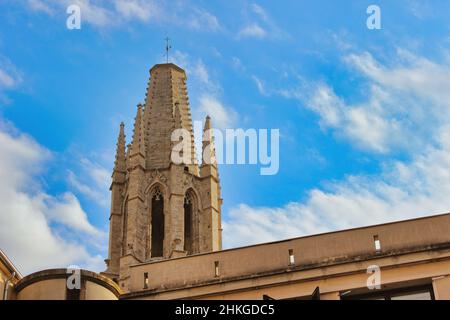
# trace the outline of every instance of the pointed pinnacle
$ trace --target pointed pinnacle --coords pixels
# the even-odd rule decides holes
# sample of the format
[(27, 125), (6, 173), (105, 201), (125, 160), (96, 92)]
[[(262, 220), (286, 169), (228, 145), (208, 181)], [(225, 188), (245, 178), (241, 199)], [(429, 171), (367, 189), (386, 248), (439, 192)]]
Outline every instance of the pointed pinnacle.
[(204, 131), (208, 130), (212, 128), (211, 123), (211, 119), (209, 115), (207, 115), (205, 120)]
[(144, 156), (144, 148), (145, 144), (144, 139), (144, 134), (143, 129), (144, 131), (143, 122), (143, 115), (142, 104), (138, 104), (137, 113), (135, 120), (134, 127), (134, 132), (133, 137), (131, 154), (135, 154), (140, 153)]
[(217, 165), (216, 161), (215, 146), (214, 141), (213, 130), (211, 124), (211, 119), (208, 114), (206, 118), (203, 132), (202, 155), (202, 165)]
[(124, 126), (123, 121), (120, 125), (120, 129), (118, 138), (117, 143), (115, 162), (114, 171), (118, 171), (122, 172), (125, 171), (126, 167), (125, 142), (126, 144), (124, 130)]

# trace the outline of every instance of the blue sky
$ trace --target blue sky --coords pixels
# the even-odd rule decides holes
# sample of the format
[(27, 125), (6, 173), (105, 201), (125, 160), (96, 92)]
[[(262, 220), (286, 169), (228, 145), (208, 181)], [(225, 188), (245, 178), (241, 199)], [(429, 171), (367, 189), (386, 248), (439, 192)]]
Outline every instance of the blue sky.
[[(124, 121), (129, 142), (137, 103), (143, 102), (151, 65), (164, 62), (164, 38), (168, 35), (172, 40), (171, 60), (186, 69), (192, 113), (195, 120), (202, 120), (207, 112), (218, 127), (280, 129), (280, 172), (273, 176), (260, 176), (258, 166), (221, 165), (220, 169), (223, 197), (224, 245), (231, 247), (450, 211), (450, 136), (450, 25), (448, 21), (449, 1), (354, 1), (172, 1), (168, 2), (131, 0), (98, 1), (4, 0), (0, 5), (0, 245), (25, 273), (47, 267), (59, 267), (74, 264), (100, 271), (107, 253), (110, 176), (120, 120)], [(68, 30), (66, 8), (74, 2), (82, 8), (81, 30)], [(368, 30), (366, 8), (374, 3), (381, 8), (382, 30)]]

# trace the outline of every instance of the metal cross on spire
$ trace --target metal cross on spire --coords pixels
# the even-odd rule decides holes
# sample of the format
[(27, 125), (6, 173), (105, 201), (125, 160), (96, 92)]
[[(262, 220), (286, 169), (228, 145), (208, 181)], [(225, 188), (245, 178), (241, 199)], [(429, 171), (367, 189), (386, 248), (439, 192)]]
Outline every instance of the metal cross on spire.
[(166, 43), (166, 61), (168, 64), (169, 60), (169, 50), (172, 48), (170, 44), (170, 38), (166, 37), (165, 39)]

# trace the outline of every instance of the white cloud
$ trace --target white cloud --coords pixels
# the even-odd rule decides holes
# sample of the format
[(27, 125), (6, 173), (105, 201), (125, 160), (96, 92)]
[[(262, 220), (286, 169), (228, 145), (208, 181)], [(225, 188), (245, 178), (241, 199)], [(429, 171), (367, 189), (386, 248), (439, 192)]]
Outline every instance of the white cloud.
[(100, 5), (97, 5), (89, 0), (66, 0), (62, 1), (58, 1), (55, 3), (59, 6), (67, 7), (70, 5), (77, 5), (80, 7), (82, 24), (86, 22), (93, 25), (98, 27), (102, 27), (109, 26), (117, 22), (112, 11), (111, 10)]
[(3, 70), (0, 69), (0, 87), (8, 88), (12, 88), (15, 84), (16, 82), (14, 78), (8, 74)]
[(46, 199), (45, 213), (49, 220), (57, 222), (76, 230), (85, 232), (98, 237), (102, 236), (101, 232), (89, 223), (86, 213), (83, 210), (77, 198), (72, 193), (66, 193), (58, 197), (50, 197)]
[(218, 18), (210, 12), (186, 2), (168, 3), (151, 0), (116, 0), (112, 1), (100, 0), (28, 0), (27, 5), (30, 10), (45, 13), (49, 15), (54, 15), (54, 12), (62, 10), (73, 4), (80, 6), (82, 23), (85, 22), (99, 28), (119, 26), (137, 20), (144, 23), (172, 24), (173, 25), (186, 27), (192, 30), (214, 32), (222, 29)]
[(252, 5), (251, 3), (251, 10), (255, 13), (264, 21), (269, 21), (270, 19), (268, 15), (264, 9), (264, 8), (257, 4), (253, 3)]
[(245, 37), (262, 38), (266, 37), (267, 33), (263, 28), (256, 23), (252, 23), (252, 24), (246, 26), (241, 29), (238, 33), (238, 37), (240, 38)]
[(290, 37), (287, 33), (281, 29), (263, 7), (254, 3), (249, 5), (245, 13), (249, 16), (249, 21), (238, 31), (237, 36), (238, 39), (243, 38), (257, 38), (261, 39), (265, 38), (272, 39), (284, 39)]
[(126, 19), (131, 19), (136, 18), (142, 21), (147, 21), (158, 12), (158, 8), (156, 6), (153, 1), (131, 0), (116, 0), (114, 1), (116, 11), (122, 15)]
[(368, 53), (346, 55), (343, 60), (355, 74), (356, 77), (362, 78), (364, 98), (357, 102), (349, 103), (342, 97), (337, 94), (332, 87), (324, 83), (313, 83), (302, 80), (300, 86), (293, 89), (274, 90), (279, 94), (287, 98), (297, 99), (319, 116), (321, 127), (330, 128), (339, 136), (349, 140), (358, 148), (378, 153), (385, 154), (402, 151), (413, 152), (437, 140), (440, 127), (450, 121), (450, 64), (444, 62), (438, 63), (400, 49), (390, 63), (384, 65), (374, 59), (372, 55)]
[(269, 95), (262, 80), (257, 77), (258, 76), (253, 75), (252, 78), (256, 85), (258, 90), (261, 95), (267, 96)]
[(202, 59), (196, 59), (192, 57), (189, 54), (176, 50), (171, 57), (171, 62), (179, 66), (185, 70), (188, 76), (189, 82), (193, 88), (200, 88), (201, 93), (207, 93), (212, 95), (216, 95), (220, 93), (222, 89), (218, 82), (214, 80), (211, 76), (210, 72), (205, 64)]
[(435, 147), (429, 147), (416, 157), (409, 163), (396, 161), (384, 163), (384, 169), (380, 176), (361, 175), (351, 176), (343, 181), (330, 183), (327, 190), (314, 189), (310, 191), (307, 200), (300, 202), (292, 202), (280, 208), (257, 207), (253, 208), (244, 204), (231, 209), (223, 224), (224, 228), (224, 246), (228, 248), (313, 234), (329, 231), (365, 226), (381, 223), (408, 219), (431, 214), (450, 212), (450, 145), (450, 128), (446, 127), (441, 130), (439, 146)]
[(88, 0), (27, 0), (27, 8), (33, 11), (44, 13), (51, 16), (55, 16), (56, 11), (65, 14), (66, 8), (72, 5), (77, 5), (80, 7), (82, 24), (86, 22), (97, 27), (101, 27), (110, 26), (117, 22), (117, 17), (114, 16), (114, 12), (108, 6), (104, 6), (104, 1), (92, 0), (94, 1)]
[[(51, 158), (51, 153), (31, 138), (19, 132), (10, 125), (0, 122), (0, 245), (24, 274), (46, 268), (57, 267), (66, 267), (72, 263), (90, 269), (99, 271), (102, 267), (100, 255), (91, 255), (86, 248), (88, 239), (80, 240), (84, 234), (95, 238), (96, 242), (105, 240), (99, 235), (103, 233), (91, 225), (75, 196), (69, 193), (58, 196), (52, 196), (43, 191), (38, 176)], [(57, 230), (61, 227), (73, 232), (60, 235)]]
[(217, 17), (211, 13), (203, 9), (194, 8), (192, 12), (190, 18), (186, 19), (186, 23), (191, 29), (203, 31), (208, 31), (212, 32), (221, 30), (222, 28)]
[(5, 92), (12, 89), (16, 88), (23, 82), (21, 73), (14, 64), (13, 64), (5, 57), (0, 54), (0, 102), (4, 102), (8, 103), (9, 99), (5, 96)]
[(420, 0), (422, 1), (412, 0), (408, 0), (407, 4), (406, 6), (413, 15), (417, 18), (421, 20), (435, 16), (436, 12), (433, 8), (433, 4), (428, 1)]
[(196, 64), (193, 70), (193, 74), (202, 82), (205, 84), (209, 84), (210, 83), (210, 79), (208, 71), (206, 68), (206, 67), (202, 60), (199, 60)]
[(199, 99), (199, 110), (203, 113), (211, 116), (213, 123), (214, 127), (221, 129), (229, 128), (233, 128), (236, 123), (237, 119), (237, 114), (232, 108), (224, 106), (217, 98), (210, 95), (204, 94)]
[(245, 72), (246, 68), (245, 66), (240, 59), (236, 57), (232, 57), (231, 62), (232, 65), (234, 69), (238, 71)]
[[(319, 84), (312, 90), (312, 94), (307, 101), (307, 106), (319, 115), (320, 119), (320, 124), (324, 127), (328, 127), (337, 129), (339, 134), (343, 135), (353, 141), (360, 148), (369, 150), (381, 153), (385, 153), (389, 151), (390, 144), (395, 144), (398, 146), (403, 145), (401, 124), (398, 119), (385, 117), (383, 110), (379, 108), (387, 102), (384, 98), (385, 91), (377, 87), (372, 87), (370, 101), (361, 105), (349, 106), (339, 97), (334, 92), (331, 88), (323, 84)], [(408, 147), (405, 143), (403, 147)]]
[(106, 169), (100, 165), (89, 160), (89, 159), (82, 157), (79, 162), (78, 174), (76, 174), (72, 171), (68, 169), (68, 177), (67, 177), (69, 184), (82, 194), (93, 200), (99, 205), (105, 208), (108, 208), (110, 204), (110, 198), (109, 189), (111, 181), (111, 173)]
[(349, 104), (329, 86), (323, 83), (307, 83), (303, 78), (301, 85), (294, 89), (274, 90), (285, 97), (300, 100), (319, 116), (321, 126), (329, 128), (348, 139), (358, 147), (381, 153), (395, 152), (400, 149), (407, 152), (411, 160), (399, 161), (385, 160), (381, 162), (381, 172), (376, 175), (359, 174), (347, 177), (342, 181), (329, 182), (327, 187), (310, 190), (305, 201), (292, 202), (278, 208), (259, 207), (253, 208), (244, 204), (232, 209), (224, 223), (224, 239), (226, 248), (335, 230), (364, 226), (450, 211), (450, 106), (450, 65), (446, 62), (438, 62), (414, 55), (407, 51), (399, 50), (389, 64), (382, 64), (367, 53), (347, 55), (344, 60), (357, 76), (365, 79), (366, 98), (358, 103)]
[(49, 4), (48, 5), (45, 1), (39, 0), (28, 0), (28, 5), (30, 9), (34, 11), (38, 11), (43, 12), (49, 15), (53, 15), (54, 13), (53, 7), (52, 9)]
[[(367, 52), (359, 55), (353, 54), (346, 57), (344, 61), (358, 70), (370, 80), (381, 87), (387, 89), (392, 88), (394, 94), (413, 94), (414, 98), (418, 98), (422, 100), (427, 100), (440, 109), (436, 111), (445, 111), (446, 115), (450, 114), (447, 107), (450, 105), (450, 84), (448, 81), (450, 77), (450, 66), (446, 63), (438, 63), (423, 57), (417, 56), (405, 50), (398, 50), (397, 55), (397, 59), (394, 64), (385, 66), (377, 61)], [(420, 109), (424, 106), (418, 106)]]

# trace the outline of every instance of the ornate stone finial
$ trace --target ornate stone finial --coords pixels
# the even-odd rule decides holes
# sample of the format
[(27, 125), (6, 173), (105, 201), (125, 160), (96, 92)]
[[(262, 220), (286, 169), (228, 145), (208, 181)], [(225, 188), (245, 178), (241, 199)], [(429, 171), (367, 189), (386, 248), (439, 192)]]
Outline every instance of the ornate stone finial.
[(207, 115), (205, 121), (204, 129), (203, 132), (202, 155), (202, 166), (205, 165), (210, 165), (217, 166), (216, 156), (215, 151), (215, 147), (214, 140), (213, 131), (211, 123), (211, 119), (209, 115)]
[(144, 137), (143, 108), (142, 104), (139, 103), (137, 109), (137, 114), (135, 119), (134, 130), (133, 139), (131, 147), (131, 156), (135, 155), (140, 153), (143, 157), (145, 154), (145, 142)]

